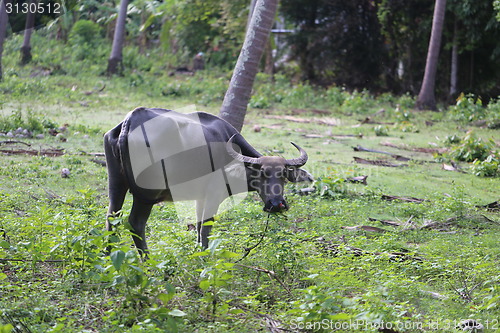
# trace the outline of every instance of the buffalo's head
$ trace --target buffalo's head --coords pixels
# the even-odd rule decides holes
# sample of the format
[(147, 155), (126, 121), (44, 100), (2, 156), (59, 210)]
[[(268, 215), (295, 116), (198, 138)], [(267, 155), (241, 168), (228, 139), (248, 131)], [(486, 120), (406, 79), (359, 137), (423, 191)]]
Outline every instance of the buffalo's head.
[(300, 153), (299, 158), (287, 159), (277, 156), (269, 156), (251, 157), (243, 155), (234, 150), (232, 143), (233, 136), (227, 143), (226, 147), (229, 155), (239, 162), (243, 162), (247, 171), (248, 189), (257, 191), (265, 204), (264, 211), (275, 213), (284, 211), (288, 209), (288, 205), (283, 194), (286, 179), (292, 182), (313, 181), (312, 176), (306, 171), (299, 168), (308, 161), (308, 155), (304, 149), (292, 142), (290, 143), (297, 148)]

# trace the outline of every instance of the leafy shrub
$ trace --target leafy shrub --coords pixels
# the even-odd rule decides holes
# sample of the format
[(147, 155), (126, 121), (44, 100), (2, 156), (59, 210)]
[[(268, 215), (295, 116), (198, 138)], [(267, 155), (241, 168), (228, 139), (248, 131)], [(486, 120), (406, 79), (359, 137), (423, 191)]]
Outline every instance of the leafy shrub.
[(364, 114), (368, 111), (375, 105), (375, 101), (368, 91), (364, 91), (360, 92), (354, 91), (350, 94), (348, 94), (341, 107), (341, 109), (344, 113), (351, 114), (351, 113)]
[(336, 86), (328, 88), (325, 94), (326, 102), (331, 106), (335, 106), (339, 107), (343, 104), (346, 99), (346, 95), (345, 89)]
[(486, 177), (495, 177), (500, 176), (500, 156), (496, 148), (495, 142), (491, 139), (485, 142), (482, 138), (477, 138), (471, 130), (463, 138), (459, 138), (457, 135), (447, 136), (444, 142), (451, 146), (450, 152), (441, 157), (442, 160), (450, 159), (458, 161), (472, 162), (471, 167), (472, 172), (477, 176)]
[(69, 36), (69, 40), (70, 44), (75, 45), (81, 44), (85, 43), (91, 45), (95, 45), (99, 38), (100, 34), (100, 28), (98, 24), (92, 21), (88, 20), (78, 20), (73, 26), (70, 32)]
[(458, 135), (454, 134), (452, 135), (450, 135), (446, 136), (444, 142), (449, 146), (454, 145), (452, 144), (457, 144), (461, 142), (461, 138)]
[(388, 136), (388, 130), (387, 126), (386, 126), (379, 125), (374, 128), (375, 134), (377, 136)]
[(494, 141), (491, 139), (486, 142), (481, 139), (483, 138), (477, 138), (470, 130), (466, 135), (461, 141), (459, 145), (454, 147), (450, 152), (450, 157), (458, 161), (472, 162), (476, 160), (484, 161), (491, 153), (494, 149), (495, 145)]
[(102, 39), (100, 33), (101, 33), (100, 28), (98, 24), (91, 21), (85, 20), (78, 20), (74, 25), (71, 30), (69, 37), (69, 43), (73, 49), (73, 55), (76, 60), (80, 60), (97, 58), (96, 55), (100, 48), (97, 46)]
[(471, 167), (472, 171), (476, 176), (485, 177), (496, 177), (500, 176), (500, 156), (497, 152), (489, 155), (486, 159), (482, 161), (477, 159), (473, 162)]
[(14, 131), (20, 128), (25, 129), (31, 132), (37, 133), (43, 132), (48, 129), (58, 127), (57, 123), (53, 121), (46, 118), (42, 115), (30, 112), (24, 114), (19, 110), (14, 112), (8, 116), (0, 116), (0, 132), (5, 132)]
[(310, 108), (317, 104), (318, 97), (317, 94), (317, 90), (308, 84), (300, 84), (288, 90), (285, 94), (282, 102), (286, 107), (299, 108)]
[(449, 109), (454, 119), (459, 121), (466, 122), (470, 122), (479, 120), (484, 119), (487, 113), (485, 107), (483, 107), (482, 102), (480, 98), (476, 98), (473, 94), (469, 94), (465, 95), (462, 93), (457, 99), (456, 105)]

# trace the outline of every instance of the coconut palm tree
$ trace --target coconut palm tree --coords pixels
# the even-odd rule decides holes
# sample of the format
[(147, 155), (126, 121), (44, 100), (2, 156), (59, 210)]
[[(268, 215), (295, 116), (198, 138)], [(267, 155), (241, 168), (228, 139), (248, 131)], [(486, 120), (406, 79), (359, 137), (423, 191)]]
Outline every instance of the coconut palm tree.
[(444, 22), (446, 4), (446, 0), (436, 0), (435, 5), (431, 33), (425, 69), (424, 76), (420, 91), (416, 103), (416, 108), (422, 110), (427, 109), (432, 110), (436, 110), (435, 89), (435, 84), (439, 51), (441, 43), (441, 39)]
[(125, 31), (125, 25), (127, 13), (128, 0), (121, 0), (118, 16), (117, 18), (110, 58), (108, 60), (108, 64), (107, 71), (108, 75), (118, 74), (121, 73), (123, 65), (122, 62), (122, 53), (124, 41)]
[(220, 116), (234, 126), (239, 132), (242, 128), (255, 77), (257, 73), (260, 60), (266, 47), (268, 38), (274, 21), (278, 4), (278, 0), (257, 0), (246, 34), (244, 43), (235, 66), (228, 90), (225, 95), (220, 112)]
[(5, 5), (5, 3), (11, 0), (0, 0), (0, 81), (2, 80), (3, 74), (2, 68), (2, 64), (3, 46), (6, 35), (7, 29), (8, 17)]

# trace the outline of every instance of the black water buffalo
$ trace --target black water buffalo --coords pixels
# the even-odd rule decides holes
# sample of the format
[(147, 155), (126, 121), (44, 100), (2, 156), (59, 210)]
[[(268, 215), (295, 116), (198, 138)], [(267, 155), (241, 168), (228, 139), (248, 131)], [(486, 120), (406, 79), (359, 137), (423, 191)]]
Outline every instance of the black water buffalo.
[(148, 253), (145, 237), (145, 226), (153, 205), (158, 202), (192, 200), (196, 201), (196, 210), (198, 242), (206, 249), (211, 226), (203, 223), (212, 220), (222, 202), (233, 195), (250, 191), (257, 191), (264, 202), (264, 210), (268, 212), (280, 212), (289, 208), (283, 194), (285, 179), (295, 182), (312, 180), (312, 176), (306, 171), (299, 168), (307, 162), (307, 153), (297, 145), (293, 144), (300, 152), (299, 158), (287, 159), (276, 156), (263, 156), (244, 139), (232, 125), (217, 116), (202, 112), (184, 114), (164, 109), (140, 107), (130, 112), (122, 122), (105, 134), (104, 145), (108, 171), (110, 201), (106, 226), (111, 231), (110, 217), (116, 216), (121, 210), (127, 191), (133, 194), (133, 204), (129, 217), (129, 223), (134, 234), (133, 239), (136, 246), (142, 253)]

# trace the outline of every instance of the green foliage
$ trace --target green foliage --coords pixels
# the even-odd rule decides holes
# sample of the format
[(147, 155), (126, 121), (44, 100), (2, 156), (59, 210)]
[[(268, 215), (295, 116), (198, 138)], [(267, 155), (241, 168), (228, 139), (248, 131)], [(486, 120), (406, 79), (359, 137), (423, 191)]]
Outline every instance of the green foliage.
[(500, 20), (500, 0), (494, 0), (493, 4), (495, 9), (497, 12), (496, 17), (499, 22)]
[(482, 161), (486, 160), (495, 149), (495, 144), (492, 138), (491, 140), (485, 141), (481, 138), (479, 138), (472, 132), (468, 132), (462, 139), (459, 144), (453, 147), (450, 152), (450, 157), (458, 161), (472, 162), (476, 160)]
[(193, 254), (192, 258), (204, 257), (208, 257), (203, 269), (198, 269), (200, 276), (199, 288), (203, 291), (204, 295), (203, 301), (205, 302), (206, 306), (205, 310), (207, 315), (217, 316), (220, 314), (227, 314), (230, 308), (229, 304), (231, 300), (231, 292), (228, 287), (234, 277), (233, 272), (235, 269), (235, 264), (228, 261), (240, 255), (225, 249), (219, 248), (221, 241), (220, 239), (212, 239), (207, 250)]
[(73, 51), (73, 57), (78, 61), (86, 59), (94, 59), (99, 45), (102, 41), (100, 33), (100, 28), (98, 24), (92, 21), (86, 20), (78, 20), (73, 26), (70, 32), (68, 41)]
[[(483, 324), (500, 316), (498, 277), (498, 212), (481, 208), (498, 196), (498, 178), (478, 178), (471, 174), (445, 171), (426, 154), (408, 150), (404, 155), (416, 160), (403, 169), (352, 164), (352, 147), (356, 145), (400, 153), (393, 147), (376, 148), (388, 139), (374, 135), (374, 125), (359, 123), (368, 116), (379, 122), (393, 122), (391, 142), (413, 148), (433, 146), (455, 148), (464, 145), (477, 152), (486, 145), (493, 148), (483, 163), (496, 163), (496, 157), (489, 158), (498, 148), (483, 138), (494, 137), (493, 129), (476, 128), (470, 141), (460, 132), (470, 124), (456, 121), (442, 113), (412, 113), (412, 97), (354, 91), (336, 86), (320, 88), (304, 83), (295, 85), (285, 75), (258, 75), (254, 94), (269, 106), (264, 110), (249, 110), (243, 135), (258, 151), (292, 157), (296, 152), (289, 142), (297, 142), (310, 153), (306, 169), (316, 177), (315, 190), (310, 196), (298, 196), (288, 184), (285, 192), (290, 208), (285, 214), (268, 217), (257, 194), (251, 193), (245, 201), (217, 217), (208, 251), (202, 251), (195, 244), (196, 235), (180, 222), (172, 203), (156, 204), (146, 229), (151, 258), (143, 263), (132, 243), (126, 214), (132, 204), (128, 195), (122, 215), (111, 221), (113, 232), (104, 231), (107, 201), (106, 170), (82, 152), (102, 152), (102, 133), (118, 123), (128, 111), (139, 105), (176, 109), (192, 102), (208, 104), (207, 112), (217, 113), (230, 76), (211, 72), (170, 76), (166, 61), (156, 62), (161, 53), (141, 54), (137, 46), (128, 46), (129, 63), (140, 68), (121, 77), (95, 79), (100, 67), (89, 58), (75, 65), (73, 57), (59, 41), (44, 42), (41, 31), (33, 40), (39, 48), (54, 49), (52, 61), (46, 53), (38, 55), (36, 64), (18, 69), (14, 54), (23, 39), (15, 37), (6, 44), (6, 81), (0, 84), (2, 94), (2, 124), (38, 127), (46, 119), (55, 124), (68, 124), (67, 143), (49, 135), (42, 139), (22, 139), (33, 146), (56, 146), (66, 151), (61, 157), (4, 155), (0, 172), (0, 250), (2, 269), (0, 273), (0, 325), (38, 332), (82, 332), (91, 330), (105, 333), (132, 332), (250, 332), (276, 322), (285, 330), (302, 330), (302, 325), (326, 319), (329, 324), (346, 324), (358, 320), (374, 327), (381, 322), (417, 324), (474, 317)], [(45, 77), (29, 77), (40, 66), (48, 66), (53, 61), (61, 61), (62, 70), (74, 73), (66, 76), (59, 72)], [(381, 194), (408, 196), (425, 199), (423, 203), (381, 200)], [(265, 117), (269, 115), (291, 114), (311, 122), (300, 123)], [(368, 174), (368, 185), (347, 183), (344, 178)], [(448, 331), (426, 327), (398, 329), (402, 332)], [(486, 122), (493, 118), (498, 102), (488, 104)], [(339, 118), (337, 127), (321, 123), (323, 116)], [(317, 330), (353, 332), (357, 329), (327, 326)], [(72, 176), (61, 179), (60, 168), (69, 168)], [(380, 220), (397, 222), (399, 226), (384, 225)], [(361, 226), (377, 227), (386, 231), (371, 231)], [(261, 125), (261, 132), (251, 131), (253, 124)], [(410, 125), (421, 130), (403, 132)], [(435, 138), (446, 138), (443, 144)]]
[(38, 114), (34, 112), (30, 111), (23, 113), (19, 110), (12, 112), (9, 116), (0, 115), (0, 131), (5, 133), (9, 132), (13, 132), (19, 128), (28, 130), (33, 133), (38, 133), (45, 132), (49, 129), (58, 127), (57, 123), (49, 119), (44, 115)]
[(69, 37), (69, 41), (71, 45), (76, 45), (87, 44), (91, 46), (95, 46), (100, 38), (100, 28), (98, 24), (92, 21), (86, 20), (78, 20), (73, 26), (70, 32)]
[(224, 97), (225, 92), (227, 88), (227, 82), (222, 78), (214, 78), (208, 75), (204, 75), (198, 72), (195, 76), (187, 78), (184, 80), (178, 80), (168, 83), (162, 87), (161, 95), (167, 97), (174, 97), (187, 98), (198, 104), (204, 105), (208, 105), (216, 103), (221, 103)]
[(378, 136), (388, 136), (389, 134), (387, 126), (381, 125), (376, 125), (378, 126), (374, 127), (375, 135)]
[(244, 30), (246, 23), (248, 2), (242, 0), (234, 1), (202, 1), (188, 0), (180, 2), (171, 1), (166, 3), (165, 16), (166, 25), (162, 32), (162, 38), (166, 44), (178, 44), (177, 51), (180, 55), (183, 63), (190, 63), (193, 56), (199, 52), (204, 52), (209, 66), (232, 67), (243, 42)]
[(482, 160), (476, 159), (472, 164), (471, 169), (473, 173), (477, 176), (484, 177), (500, 177), (500, 154), (496, 153), (488, 155), (487, 159)]
[(451, 113), (456, 120), (466, 122), (470, 122), (480, 120), (485, 118), (486, 114), (486, 108), (482, 106), (482, 102), (480, 98), (476, 98), (471, 94), (466, 95), (462, 93), (457, 99), (456, 105), (449, 109)]
[(500, 158), (498, 150), (493, 139), (486, 141), (481, 138), (479, 138), (471, 131), (470, 131), (462, 138), (454, 134), (445, 138), (445, 143), (451, 146), (450, 151), (437, 159), (451, 159), (457, 161), (471, 162), (471, 170), (474, 175), (482, 177), (495, 177), (500, 176)]

